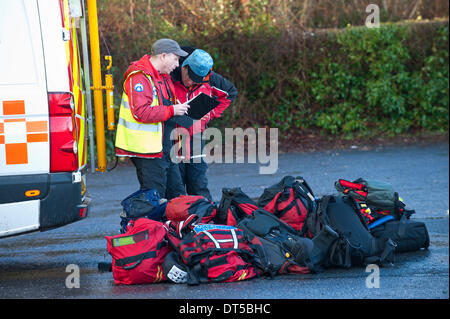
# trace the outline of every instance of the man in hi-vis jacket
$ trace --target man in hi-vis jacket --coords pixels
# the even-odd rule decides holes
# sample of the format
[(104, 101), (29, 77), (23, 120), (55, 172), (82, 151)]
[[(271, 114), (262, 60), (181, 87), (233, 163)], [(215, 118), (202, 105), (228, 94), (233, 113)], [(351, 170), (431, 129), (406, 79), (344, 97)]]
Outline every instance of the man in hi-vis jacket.
[(152, 45), (152, 55), (145, 55), (137, 61), (132, 62), (124, 75), (124, 88), (117, 127), (115, 144), (117, 156), (129, 157), (135, 166), (141, 189), (156, 189), (161, 198), (165, 198), (167, 184), (170, 183), (172, 191), (178, 195), (186, 194), (180, 177), (171, 173), (171, 180), (167, 181), (168, 171), (171, 165), (176, 165), (170, 159), (170, 150), (173, 143), (170, 139), (170, 134), (175, 125), (170, 119), (176, 115), (182, 115), (187, 112), (189, 105), (177, 102), (173, 85), (169, 75), (173, 70), (179, 66), (179, 58), (188, 55), (179, 45), (176, 41), (169, 39), (160, 39)]

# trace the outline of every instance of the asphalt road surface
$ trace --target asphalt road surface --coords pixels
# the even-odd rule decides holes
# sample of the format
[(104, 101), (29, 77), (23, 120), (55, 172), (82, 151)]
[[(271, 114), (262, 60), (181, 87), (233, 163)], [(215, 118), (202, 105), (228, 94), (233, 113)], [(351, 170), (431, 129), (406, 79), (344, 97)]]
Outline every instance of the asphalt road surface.
[[(259, 175), (259, 164), (211, 164), (208, 174), (212, 193), (215, 200), (220, 200), (222, 187), (239, 187), (251, 197), (255, 198), (261, 195), (264, 188), (277, 182), (285, 175), (304, 176), (317, 197), (335, 192), (334, 183), (338, 178), (353, 179), (360, 177), (391, 182), (403, 198), (408, 208), (417, 210), (413, 218), (425, 222), (431, 235), (430, 249), (411, 253), (397, 254), (395, 266), (380, 269), (379, 288), (369, 288), (366, 284), (369, 274), (365, 268), (339, 269), (330, 269), (318, 274), (278, 276), (272, 279), (264, 277), (233, 283), (207, 284), (195, 286), (166, 283), (131, 286), (116, 286), (111, 272), (98, 272), (97, 263), (112, 260), (107, 252), (105, 236), (119, 234), (121, 200), (139, 188), (133, 166), (117, 168), (109, 172), (88, 174), (88, 187), (90, 195), (93, 199), (88, 218), (64, 227), (45, 232), (0, 239), (0, 298), (67, 298), (176, 299), (204, 301), (212, 298), (225, 300), (232, 299), (301, 299), (449, 299), (449, 152), (447, 144), (435, 144), (426, 146), (407, 146), (289, 154), (280, 154), (278, 160), (278, 171), (272, 175)], [(79, 282), (72, 278), (79, 271)]]

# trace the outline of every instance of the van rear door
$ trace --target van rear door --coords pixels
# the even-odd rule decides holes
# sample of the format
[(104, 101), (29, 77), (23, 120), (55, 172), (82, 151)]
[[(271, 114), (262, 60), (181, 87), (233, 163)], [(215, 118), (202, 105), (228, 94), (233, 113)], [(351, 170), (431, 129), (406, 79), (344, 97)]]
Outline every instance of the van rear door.
[(44, 60), (38, 7), (36, 1), (22, 0), (0, 1), (0, 176), (40, 174), (49, 172), (49, 140), (48, 101)]
[(40, 199), (48, 193), (49, 147), (48, 99), (47, 95), (46, 78), (39, 15), (36, 1), (24, 0), (0, 1), (0, 222), (0, 237), (36, 230), (40, 228)]

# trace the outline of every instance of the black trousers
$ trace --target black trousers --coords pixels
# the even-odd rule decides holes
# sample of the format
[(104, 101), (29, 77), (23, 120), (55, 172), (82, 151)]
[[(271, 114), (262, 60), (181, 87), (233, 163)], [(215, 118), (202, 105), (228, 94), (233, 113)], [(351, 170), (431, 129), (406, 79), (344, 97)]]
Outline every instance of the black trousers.
[[(195, 134), (191, 137), (190, 144), (191, 153), (195, 158), (191, 158), (189, 162), (182, 162), (179, 164), (179, 168), (182, 180), (185, 186), (188, 195), (200, 195), (212, 201), (212, 197), (208, 188), (208, 180), (206, 175), (208, 167), (207, 163), (204, 161), (204, 157), (197, 157), (203, 154), (203, 150), (205, 146), (205, 140), (203, 140), (201, 134)], [(201, 149), (194, 149), (194, 144), (199, 145)]]
[(136, 168), (137, 177), (140, 184), (140, 189), (156, 189), (158, 192), (161, 198), (166, 198), (169, 200), (175, 197), (186, 194), (186, 193), (177, 164), (170, 161), (170, 157), (165, 153), (162, 158), (144, 158), (132, 157), (131, 160)]
[(203, 160), (199, 163), (194, 163), (191, 159), (191, 162), (187, 163), (180, 163), (179, 168), (181, 175), (181, 177), (186, 187), (187, 195), (200, 195), (212, 201), (212, 197), (208, 188), (208, 180), (206, 175), (208, 167), (207, 163)]

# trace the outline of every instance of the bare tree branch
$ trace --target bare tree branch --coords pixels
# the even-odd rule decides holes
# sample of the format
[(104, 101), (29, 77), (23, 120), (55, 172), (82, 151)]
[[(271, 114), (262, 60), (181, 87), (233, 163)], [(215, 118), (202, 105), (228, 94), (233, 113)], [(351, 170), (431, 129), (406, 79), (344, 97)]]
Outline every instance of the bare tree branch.
[(421, 0), (416, 0), (411, 11), (410, 12), (408, 16), (408, 19), (412, 19), (415, 14), (418, 7), (421, 2)]

